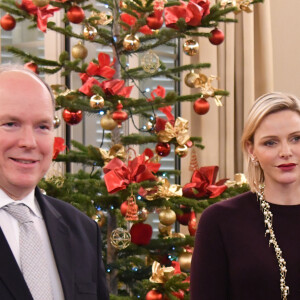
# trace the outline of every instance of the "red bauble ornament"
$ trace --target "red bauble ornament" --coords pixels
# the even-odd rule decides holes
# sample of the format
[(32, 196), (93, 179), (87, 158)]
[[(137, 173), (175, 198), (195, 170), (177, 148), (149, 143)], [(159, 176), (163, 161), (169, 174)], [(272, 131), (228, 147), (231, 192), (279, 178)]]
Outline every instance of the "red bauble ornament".
[(164, 143), (160, 142), (159, 144), (158, 142), (155, 148), (156, 153), (160, 156), (164, 156), (162, 157), (169, 155), (169, 154), (171, 150), (170, 144), (166, 143)]
[(182, 290), (180, 290), (176, 292), (172, 292), (172, 296), (173, 295), (179, 299), (182, 300), (184, 299), (184, 291)]
[(134, 224), (133, 224), (130, 230), (131, 240), (132, 243), (139, 245), (145, 245), (149, 244), (150, 241), (152, 236), (152, 229), (151, 225), (142, 223), (136, 223)]
[(123, 121), (127, 120), (128, 118), (128, 113), (122, 110), (123, 106), (120, 100), (119, 100), (116, 108), (118, 109), (112, 114), (112, 118), (118, 125), (118, 127), (121, 127)]
[(82, 8), (76, 5), (74, 5), (68, 10), (67, 15), (68, 20), (72, 23), (73, 23), (77, 24), (82, 22), (84, 20), (85, 16), (85, 14)]
[(182, 225), (183, 225), (187, 226), (189, 222), (191, 213), (189, 212), (185, 212), (187, 213), (184, 213), (180, 215), (181, 214), (176, 214), (176, 220)]
[(163, 300), (163, 295), (159, 292), (155, 290), (153, 290), (149, 291), (146, 295), (146, 300)]
[(224, 40), (224, 33), (219, 29), (216, 28), (210, 32), (212, 35), (210, 38), (209, 36), (209, 40), (213, 45), (217, 45), (221, 44)]
[(197, 99), (194, 103), (193, 108), (194, 106), (194, 110), (197, 114), (202, 115), (206, 114), (209, 110), (210, 106), (209, 102), (204, 98), (201, 98)]
[(1, 19), (0, 22), (1, 27), (5, 30), (8, 31), (13, 30), (16, 24), (16, 21), (14, 17), (9, 14), (4, 15)]
[(163, 17), (158, 18), (158, 16), (157, 18), (153, 12), (152, 14), (150, 14), (147, 18), (147, 24), (150, 29), (156, 30), (161, 28), (163, 24), (164, 20), (163, 21)]
[(29, 62), (25, 64), (24, 67), (25, 68), (37, 74), (39, 74), (38, 67), (38, 65), (33, 62)]
[(191, 236), (195, 236), (197, 228), (197, 223), (196, 216), (194, 211), (192, 211), (190, 217), (190, 219), (188, 223), (188, 229)]
[(67, 124), (72, 125), (78, 124), (82, 119), (82, 112), (81, 110), (75, 111), (71, 111), (67, 109), (64, 109), (63, 114), (63, 118)]
[(128, 203), (127, 200), (125, 201), (121, 204), (120, 209), (121, 214), (125, 217), (127, 212), (128, 207)]

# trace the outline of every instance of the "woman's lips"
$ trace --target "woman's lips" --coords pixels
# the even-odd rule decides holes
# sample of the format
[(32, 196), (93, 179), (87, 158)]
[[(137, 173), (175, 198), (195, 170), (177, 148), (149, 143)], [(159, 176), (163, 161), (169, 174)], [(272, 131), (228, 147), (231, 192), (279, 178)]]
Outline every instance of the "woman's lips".
[(296, 166), (296, 164), (294, 163), (290, 163), (288, 164), (284, 164), (278, 165), (278, 169), (279, 168), (284, 171), (289, 171), (295, 168)]

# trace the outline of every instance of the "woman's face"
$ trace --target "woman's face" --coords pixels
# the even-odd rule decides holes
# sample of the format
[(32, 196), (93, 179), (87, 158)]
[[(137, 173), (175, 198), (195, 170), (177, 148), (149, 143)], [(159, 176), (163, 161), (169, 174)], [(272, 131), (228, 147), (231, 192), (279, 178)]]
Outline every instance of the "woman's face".
[(254, 143), (249, 143), (248, 148), (249, 154), (258, 161), (264, 173), (266, 186), (298, 183), (300, 183), (300, 115), (296, 112), (289, 110), (284, 110), (266, 116), (256, 130), (254, 136)]

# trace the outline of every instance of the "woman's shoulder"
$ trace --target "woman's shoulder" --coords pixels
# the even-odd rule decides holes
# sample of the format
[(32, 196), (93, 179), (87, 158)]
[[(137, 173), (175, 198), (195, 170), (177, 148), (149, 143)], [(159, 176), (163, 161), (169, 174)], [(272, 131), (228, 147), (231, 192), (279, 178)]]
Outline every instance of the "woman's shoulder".
[(250, 212), (252, 207), (253, 208), (257, 206), (257, 197), (255, 193), (250, 192), (246, 192), (238, 195), (232, 198), (226, 199), (211, 205), (203, 211), (201, 218), (203, 217), (212, 216), (212, 215), (216, 217), (223, 217), (229, 214), (234, 214), (239, 213), (242, 211)]

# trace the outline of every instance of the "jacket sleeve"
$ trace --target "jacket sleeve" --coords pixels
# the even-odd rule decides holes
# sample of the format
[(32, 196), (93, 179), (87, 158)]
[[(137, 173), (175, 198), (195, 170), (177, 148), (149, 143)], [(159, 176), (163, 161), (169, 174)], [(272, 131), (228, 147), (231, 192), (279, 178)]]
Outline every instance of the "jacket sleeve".
[(106, 278), (106, 274), (102, 258), (102, 242), (100, 229), (97, 223), (95, 221), (95, 224), (97, 228), (97, 236), (98, 244), (97, 242), (98, 247), (97, 251), (98, 255), (98, 269), (97, 274), (98, 272), (97, 292), (97, 299), (100, 300), (109, 300), (109, 295)]
[(206, 209), (201, 215), (195, 238), (195, 244), (191, 266), (191, 281), (190, 286), (191, 300), (222, 300), (229, 299), (228, 287), (229, 283), (228, 264), (221, 232), (220, 219), (222, 219), (222, 215), (219, 208), (213, 206)]

